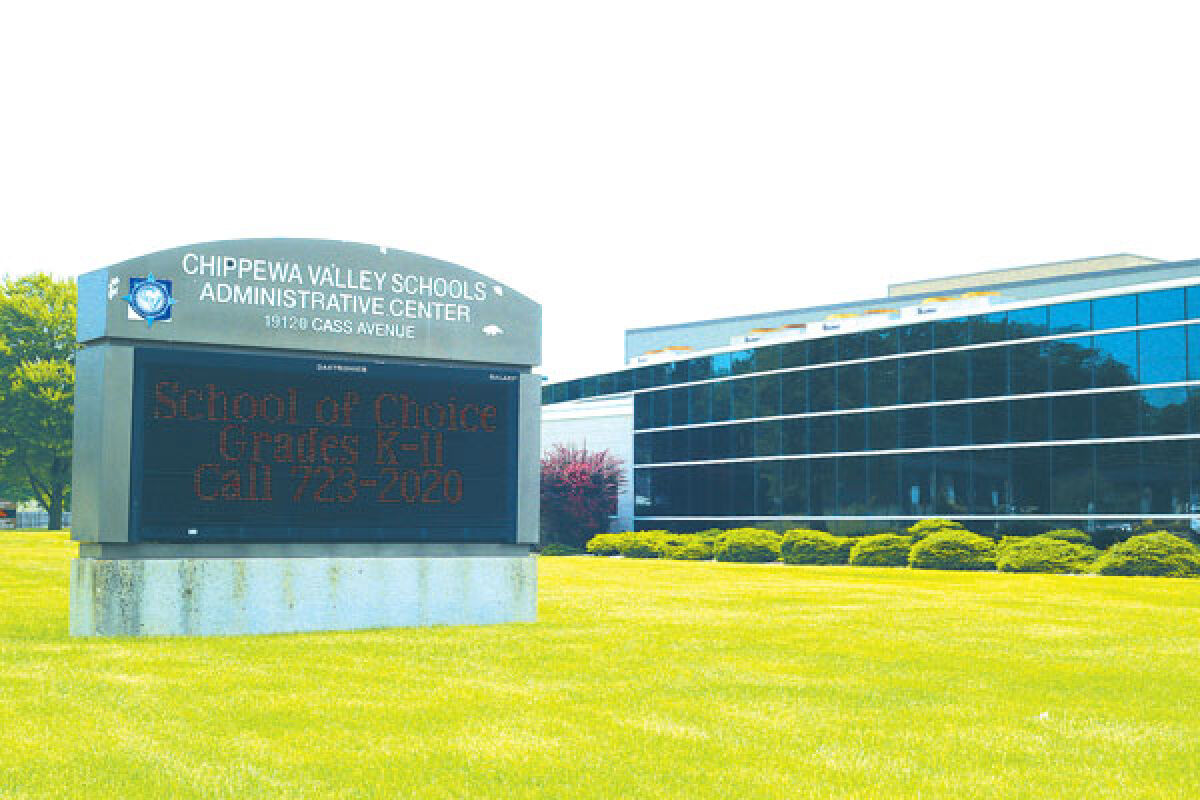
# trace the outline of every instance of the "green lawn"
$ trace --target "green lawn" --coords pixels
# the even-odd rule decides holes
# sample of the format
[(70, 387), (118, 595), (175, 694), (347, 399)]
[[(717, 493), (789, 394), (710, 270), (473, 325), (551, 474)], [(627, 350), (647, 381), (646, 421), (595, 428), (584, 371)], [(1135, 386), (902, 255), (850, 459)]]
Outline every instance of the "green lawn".
[(68, 563), (75, 547), (61, 534), (4, 533), (0, 535), (0, 797), (147, 797), (776, 798), (1195, 798), (1200, 796), (1200, 580), (1041, 576), (572, 558), (542, 558), (540, 620), (538, 624), (250, 637), (72, 640), (66, 636)]

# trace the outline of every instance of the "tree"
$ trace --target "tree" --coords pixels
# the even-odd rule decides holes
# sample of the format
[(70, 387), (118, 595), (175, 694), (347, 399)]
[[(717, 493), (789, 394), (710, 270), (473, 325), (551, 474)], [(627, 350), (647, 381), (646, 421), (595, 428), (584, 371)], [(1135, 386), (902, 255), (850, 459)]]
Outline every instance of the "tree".
[(59, 281), (42, 273), (0, 281), (0, 454), (3, 458), (1, 483), (25, 483), (33, 497), (48, 511), (50, 529), (61, 528), (63, 508), (69, 492), (73, 414), (75, 354), (76, 286), (72, 281)]
[(605, 450), (592, 452), (576, 446), (557, 444), (543, 457), (541, 463), (541, 508), (544, 543), (556, 542), (580, 548), (593, 536), (606, 531), (609, 516), (615, 513), (618, 492), (625, 482), (621, 461)]

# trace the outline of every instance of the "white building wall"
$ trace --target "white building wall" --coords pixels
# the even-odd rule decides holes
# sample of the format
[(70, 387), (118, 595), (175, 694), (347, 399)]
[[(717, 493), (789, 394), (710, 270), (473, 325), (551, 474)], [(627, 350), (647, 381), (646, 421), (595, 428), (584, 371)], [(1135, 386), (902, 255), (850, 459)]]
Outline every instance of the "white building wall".
[(618, 495), (617, 513), (610, 525), (610, 531), (616, 532), (633, 530), (633, 396), (624, 395), (561, 403), (543, 407), (541, 441), (544, 454), (558, 444), (585, 447), (590, 451), (607, 450), (622, 462), (626, 481)]

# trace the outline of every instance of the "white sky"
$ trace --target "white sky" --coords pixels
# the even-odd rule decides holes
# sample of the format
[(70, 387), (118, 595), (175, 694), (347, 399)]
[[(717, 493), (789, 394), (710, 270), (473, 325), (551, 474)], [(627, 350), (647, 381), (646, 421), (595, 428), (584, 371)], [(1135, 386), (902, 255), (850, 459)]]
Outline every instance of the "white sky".
[(1141, 2), (703, 2), (261, 3), (178, 3), (6, 4), (0, 15), (0, 271), (74, 274), (155, 250), (198, 241), (257, 236), (299, 236), (376, 243), (456, 262), (504, 281), (544, 304), (544, 372), (558, 379), (620, 366), (624, 328), (880, 296), (889, 282), (1116, 252), (1175, 258), (1200, 257), (1197, 194), (1200, 190), (1200, 91), (1196, 4)]

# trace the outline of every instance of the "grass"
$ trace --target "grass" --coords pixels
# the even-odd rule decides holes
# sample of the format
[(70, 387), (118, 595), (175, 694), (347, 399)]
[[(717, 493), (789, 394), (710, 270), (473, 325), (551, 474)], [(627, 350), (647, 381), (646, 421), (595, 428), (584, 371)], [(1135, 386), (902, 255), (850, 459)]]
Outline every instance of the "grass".
[(542, 558), (540, 621), (534, 625), (390, 630), (258, 637), (73, 640), (66, 636), (68, 562), (75, 548), (62, 534), (0, 533), (0, 797), (639, 798), (1195, 798), (1200, 792), (1200, 581), (564, 558)]

